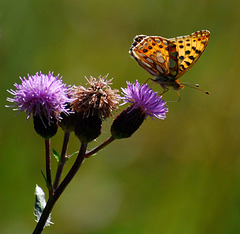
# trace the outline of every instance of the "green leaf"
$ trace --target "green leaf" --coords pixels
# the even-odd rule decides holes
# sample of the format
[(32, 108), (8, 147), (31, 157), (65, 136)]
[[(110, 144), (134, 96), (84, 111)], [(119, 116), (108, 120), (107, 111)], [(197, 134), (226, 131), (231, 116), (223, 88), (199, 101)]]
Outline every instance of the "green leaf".
[[(36, 184), (35, 193), (35, 203), (34, 214), (36, 219), (34, 220), (37, 222), (38, 222), (46, 205), (45, 194), (43, 190), (37, 185)], [(44, 228), (45, 226), (49, 226), (54, 223), (51, 222), (51, 214), (49, 214), (49, 216), (46, 222)]]
[(54, 148), (53, 151), (53, 155), (59, 164), (60, 160), (60, 157), (56, 150)]
[(47, 186), (50, 191), (52, 189), (51, 185), (48, 181), (43, 171), (41, 169), (41, 172), (43, 176)]
[(67, 161), (73, 156), (79, 153), (78, 152), (77, 150), (76, 152), (75, 152), (72, 154), (67, 156), (66, 161)]

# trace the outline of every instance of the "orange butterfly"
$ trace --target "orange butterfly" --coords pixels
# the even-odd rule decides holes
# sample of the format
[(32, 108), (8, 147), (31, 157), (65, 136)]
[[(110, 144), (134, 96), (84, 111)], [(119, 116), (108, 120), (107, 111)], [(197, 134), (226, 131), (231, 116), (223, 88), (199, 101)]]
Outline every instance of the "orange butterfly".
[[(157, 83), (159, 83), (164, 90), (163, 93), (164, 93), (170, 89), (167, 87), (172, 87), (176, 90), (182, 89), (184, 86), (178, 79), (194, 65), (198, 59), (205, 49), (209, 41), (210, 36), (210, 32), (207, 30), (201, 30), (203, 31), (198, 31), (190, 35), (167, 39), (159, 36), (153, 36), (139, 35), (135, 37), (129, 51), (130, 54), (138, 63), (141, 66), (152, 75), (155, 77), (151, 80)], [(210, 92), (205, 91), (203, 91), (208, 94)], [(199, 85), (194, 85), (197, 87)]]

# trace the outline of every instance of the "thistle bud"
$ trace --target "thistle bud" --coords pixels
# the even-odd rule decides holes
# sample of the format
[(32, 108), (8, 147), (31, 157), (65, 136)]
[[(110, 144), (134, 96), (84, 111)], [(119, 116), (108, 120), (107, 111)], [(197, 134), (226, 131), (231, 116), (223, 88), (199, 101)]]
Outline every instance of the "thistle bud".
[(84, 117), (80, 114), (79, 113), (76, 117), (75, 125), (74, 128), (74, 132), (75, 134), (81, 142), (85, 142), (87, 143), (92, 141), (98, 137), (101, 133), (102, 125), (102, 120), (97, 115), (91, 116), (90, 116), (87, 118)]
[(52, 137), (57, 133), (58, 127), (58, 120), (54, 117), (52, 117), (51, 121), (50, 119), (50, 123), (47, 118), (48, 117), (42, 116), (36, 115), (38, 116), (33, 116), (33, 122), (35, 131), (41, 136), (45, 139), (48, 139)]
[(145, 118), (145, 114), (140, 107), (133, 109), (132, 106), (131, 106), (126, 109), (120, 114), (115, 118), (111, 127), (111, 132), (112, 136), (116, 139), (132, 137), (130, 136), (140, 127), (143, 122)]
[(76, 112), (72, 112), (68, 113), (67, 114), (62, 112), (60, 115), (60, 119), (61, 118), (59, 122), (59, 126), (66, 132), (70, 132), (74, 131), (74, 128), (77, 114)]

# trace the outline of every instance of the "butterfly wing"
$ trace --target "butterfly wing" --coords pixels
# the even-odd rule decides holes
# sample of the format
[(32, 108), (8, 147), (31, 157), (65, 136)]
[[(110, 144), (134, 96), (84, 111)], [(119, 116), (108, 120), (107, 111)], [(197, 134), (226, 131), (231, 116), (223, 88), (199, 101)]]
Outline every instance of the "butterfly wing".
[(187, 36), (182, 36), (174, 38), (168, 40), (176, 45), (176, 49), (178, 53), (178, 73), (175, 78), (177, 79), (183, 75), (186, 72), (194, 65), (205, 49), (209, 41), (210, 37), (210, 32), (207, 30), (201, 30), (203, 31), (198, 31)]
[(169, 75), (175, 77), (177, 74), (177, 70), (178, 64), (177, 60), (178, 54), (176, 50), (176, 44), (163, 37), (139, 35), (135, 37), (132, 45), (129, 51), (130, 54), (138, 63), (141, 66), (153, 76), (158, 76), (160, 75), (165, 76)]
[(148, 37), (145, 35), (137, 35), (133, 40), (133, 42), (130, 48), (129, 53), (132, 54), (130, 52), (133, 47), (137, 46), (138, 43), (142, 41), (142, 39)]

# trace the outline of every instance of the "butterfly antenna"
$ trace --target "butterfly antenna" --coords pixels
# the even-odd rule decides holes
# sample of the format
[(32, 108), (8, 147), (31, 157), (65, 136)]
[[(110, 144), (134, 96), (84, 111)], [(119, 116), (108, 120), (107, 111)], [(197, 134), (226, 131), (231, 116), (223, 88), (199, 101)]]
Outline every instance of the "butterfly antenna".
[(186, 82), (182, 83), (184, 82), (181, 83), (187, 87), (189, 87), (200, 91), (206, 94), (210, 94), (210, 92), (208, 91), (203, 90), (199, 88), (199, 84), (185, 83)]

